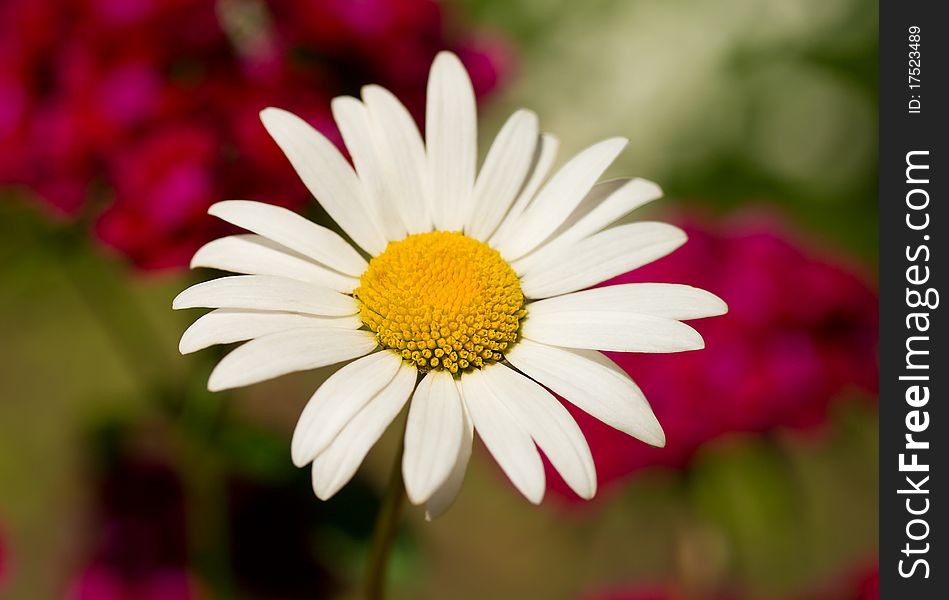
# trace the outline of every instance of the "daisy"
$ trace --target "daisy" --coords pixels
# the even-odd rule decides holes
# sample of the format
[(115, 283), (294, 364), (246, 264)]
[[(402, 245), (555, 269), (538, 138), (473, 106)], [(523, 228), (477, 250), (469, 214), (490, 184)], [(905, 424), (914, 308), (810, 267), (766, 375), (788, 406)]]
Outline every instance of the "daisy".
[(373, 444), (408, 403), (401, 468), (407, 497), (434, 517), (447, 510), (463, 482), (475, 431), (516, 488), (531, 502), (540, 503), (546, 490), (542, 452), (579, 496), (591, 499), (598, 487), (594, 463), (580, 428), (551, 391), (608, 425), (657, 447), (665, 444), (663, 431), (638, 385), (599, 351), (677, 352), (704, 348), (700, 334), (680, 321), (723, 314), (726, 304), (710, 293), (684, 285), (632, 284), (586, 289), (662, 257), (686, 242), (683, 231), (658, 221), (613, 225), (629, 212), (661, 196), (658, 185), (638, 178), (596, 183), (627, 142), (617, 137), (590, 146), (553, 171), (557, 139), (539, 132), (536, 114), (520, 109), (505, 122), (477, 170), (475, 99), (469, 77), (456, 56), (441, 52), (434, 61), (428, 84), (424, 140), (408, 111), (390, 92), (373, 84), (362, 88), (362, 98), (338, 97), (331, 108), (352, 160), (352, 167), (334, 145), (297, 116), (273, 107), (261, 111), (262, 123), (344, 236), (280, 207), (238, 199), (214, 204), (208, 213), (250, 232), (212, 241), (196, 252), (191, 265), (240, 273), (191, 286), (174, 300), (174, 308), (213, 308), (183, 333), (179, 349), (186, 354), (215, 344), (244, 343), (221, 360), (207, 383), (211, 391), (249, 385), (292, 372), (346, 362), (313, 394), (298, 421), (291, 443), (292, 462), (301, 467), (311, 464), (313, 488), (319, 499), (329, 498), (351, 479)]

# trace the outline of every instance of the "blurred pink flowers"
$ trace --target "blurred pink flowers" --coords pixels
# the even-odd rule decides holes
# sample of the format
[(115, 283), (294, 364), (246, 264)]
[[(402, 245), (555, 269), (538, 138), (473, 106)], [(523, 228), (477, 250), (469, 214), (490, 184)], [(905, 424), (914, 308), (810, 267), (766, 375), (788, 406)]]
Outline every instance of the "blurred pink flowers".
[(880, 595), (879, 564), (877, 563), (860, 573), (853, 579), (852, 590), (852, 594), (845, 597), (849, 600), (879, 600)]
[(103, 475), (99, 483), (98, 514), (94, 525), (95, 539), (89, 561), (71, 584), (67, 597), (71, 600), (196, 600), (202, 597), (199, 582), (188, 572), (184, 492), (177, 474), (164, 463), (151, 460), (118, 458)]
[[(791, 599), (796, 598), (800, 600), (879, 600), (879, 565), (875, 563), (870, 567), (844, 574), (826, 586), (798, 594), (790, 594), (782, 596)], [(710, 600), (734, 600), (757, 597), (749, 594), (733, 594), (725, 593), (698, 595), (694, 593), (684, 593), (676, 589), (674, 585), (658, 585), (635, 586), (585, 595), (585, 600), (683, 600), (699, 598)]]
[[(600, 593), (589, 596), (584, 600), (690, 600), (696, 596), (690, 595), (685, 595), (675, 591), (672, 587), (668, 586), (654, 585), (656, 586), (648, 586), (632, 588), (624, 590)], [(709, 600), (735, 600), (737, 597), (726, 595), (716, 595), (712, 596), (701, 596)]]
[(172, 570), (149, 573), (138, 579), (130, 580), (108, 566), (94, 565), (83, 572), (73, 585), (69, 596), (69, 600), (198, 600), (203, 597), (196, 582), (184, 571)]
[(0, 529), (0, 593), (4, 590), (8, 578), (9, 566), (9, 561), (7, 543), (2, 529)]
[[(471, 70), (478, 95), (494, 88), (510, 66), (507, 46), (492, 37), (450, 35), (441, 6), (432, 0), (385, 0), (292, 2), (285, 0), (58, 0), (47, 2), (10, 0), (0, 5), (0, 184), (24, 185), (57, 214), (75, 216), (86, 209), (100, 217), (96, 229), (100, 238), (145, 269), (183, 265), (198, 246), (219, 234), (205, 212), (210, 203), (236, 195), (301, 208), (308, 195), (257, 120), (257, 111), (270, 104), (295, 111), (333, 139), (339, 138), (329, 114), (330, 97), (358, 93), (360, 85), (371, 82), (387, 86), (417, 111), (421, 106), (428, 66), (439, 49), (453, 48)], [(89, 202), (105, 201), (105, 209)]]
[[(714, 292), (729, 304), (730, 311), (724, 318), (691, 322), (706, 340), (706, 351), (675, 356), (607, 353), (642, 387), (666, 433), (667, 445), (663, 449), (649, 447), (567, 405), (585, 433), (591, 447), (602, 486), (650, 466), (685, 467), (701, 445), (734, 432), (764, 433), (780, 427), (806, 429), (824, 423), (830, 403), (849, 390), (877, 393), (878, 294), (848, 262), (822, 254), (816, 254), (801, 246), (785, 224), (772, 217), (751, 217), (717, 222), (694, 218), (679, 220), (691, 239), (679, 252), (602, 285), (646, 281), (687, 283)], [(566, 499), (577, 499), (549, 467), (550, 488)]]

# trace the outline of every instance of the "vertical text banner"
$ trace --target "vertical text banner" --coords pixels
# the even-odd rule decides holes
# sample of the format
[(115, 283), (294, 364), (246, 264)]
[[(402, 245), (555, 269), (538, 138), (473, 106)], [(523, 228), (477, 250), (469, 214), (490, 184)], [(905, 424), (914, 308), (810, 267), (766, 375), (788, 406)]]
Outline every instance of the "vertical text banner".
[(882, 0), (880, 7), (880, 343), (880, 570), (881, 598), (925, 600), (949, 598), (948, 530), (946, 480), (949, 475), (949, 408), (949, 357), (945, 352), (948, 319), (941, 305), (949, 270), (945, 239), (949, 234), (949, 212), (946, 208), (949, 173), (949, 141), (944, 112), (949, 111), (946, 80), (949, 76), (949, 21), (943, 18), (945, 6), (937, 0)]

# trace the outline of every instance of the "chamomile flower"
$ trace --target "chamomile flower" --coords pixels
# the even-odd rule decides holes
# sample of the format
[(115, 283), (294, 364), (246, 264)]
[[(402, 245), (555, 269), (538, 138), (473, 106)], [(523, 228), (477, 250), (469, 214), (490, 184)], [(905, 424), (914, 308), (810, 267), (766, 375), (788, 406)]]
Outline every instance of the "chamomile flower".
[(596, 418), (651, 445), (663, 446), (664, 434), (640, 388), (600, 351), (677, 352), (703, 348), (701, 335), (680, 321), (723, 314), (727, 306), (711, 293), (679, 284), (632, 284), (586, 289), (672, 252), (687, 239), (681, 230), (659, 222), (614, 223), (632, 210), (661, 196), (659, 186), (637, 178), (596, 183), (627, 142), (617, 137), (594, 144), (552, 171), (558, 141), (539, 131), (536, 114), (520, 109), (505, 122), (477, 170), (475, 99), (467, 73), (453, 53), (436, 57), (429, 78), (424, 141), (407, 109), (389, 92), (372, 84), (362, 89), (362, 98), (336, 97), (331, 108), (353, 162), (352, 166), (328, 140), (296, 116), (273, 107), (263, 110), (260, 118), (312, 194), (350, 240), (283, 208), (239, 199), (217, 203), (208, 212), (251, 233), (214, 240), (197, 251), (191, 265), (242, 273), (194, 285), (175, 298), (174, 308), (213, 308), (184, 332), (179, 349), (185, 354), (216, 344), (244, 342), (220, 361), (209, 378), (209, 390), (249, 385), (295, 371), (346, 362), (314, 394), (301, 414), (290, 445), (295, 465), (311, 465), (315, 494), (328, 499), (350, 480), (371, 447), (408, 402), (402, 468), (407, 496), (434, 516), (446, 511), (461, 486), (476, 433), (512, 482), (532, 503), (540, 503), (546, 487), (541, 451), (580, 497), (592, 498), (598, 485), (593, 460), (580, 428), (549, 389)]

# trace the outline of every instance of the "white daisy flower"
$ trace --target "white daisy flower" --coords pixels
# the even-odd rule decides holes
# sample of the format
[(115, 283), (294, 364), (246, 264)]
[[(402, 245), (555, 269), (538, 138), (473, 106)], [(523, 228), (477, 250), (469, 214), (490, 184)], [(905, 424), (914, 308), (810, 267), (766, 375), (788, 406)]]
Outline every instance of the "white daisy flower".
[(541, 450), (579, 497), (592, 498), (598, 485), (593, 459), (581, 429), (549, 389), (594, 417), (649, 444), (664, 446), (664, 433), (639, 387), (600, 351), (676, 352), (703, 348), (702, 336), (680, 320), (723, 314), (727, 307), (716, 295), (680, 284), (631, 284), (585, 289), (671, 253), (687, 239), (679, 228), (653, 221), (610, 226), (629, 212), (661, 196), (658, 185), (638, 178), (596, 183), (627, 142), (615, 137), (588, 147), (551, 174), (557, 139), (539, 132), (536, 114), (520, 109), (506, 121), (477, 170), (475, 99), (469, 77), (456, 56), (442, 52), (434, 61), (429, 79), (424, 141), (407, 109), (389, 91), (374, 85), (363, 87), (362, 98), (336, 97), (331, 106), (355, 169), (327, 139), (295, 115), (272, 107), (261, 112), (263, 123), (308, 188), (351, 241), (284, 208), (239, 199), (217, 203), (208, 212), (251, 233), (214, 240), (197, 251), (191, 265), (242, 273), (190, 286), (174, 300), (174, 308), (213, 308), (183, 333), (179, 349), (185, 354), (216, 344), (244, 342), (219, 362), (207, 383), (211, 391), (249, 385), (292, 372), (347, 362), (317, 390), (303, 411), (291, 440), (292, 461), (298, 466), (311, 465), (315, 495), (328, 499), (350, 480), (369, 450), (409, 401), (401, 472), (409, 499), (435, 516), (447, 510), (463, 481), (475, 431), (514, 485), (534, 504), (543, 500), (545, 481)]

